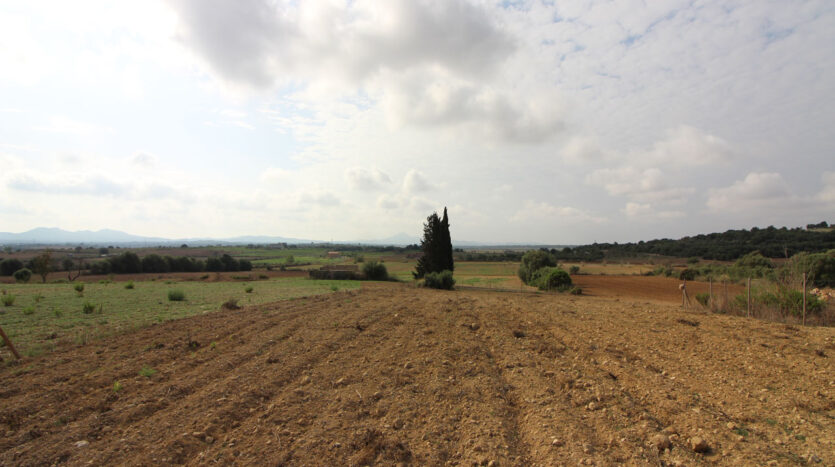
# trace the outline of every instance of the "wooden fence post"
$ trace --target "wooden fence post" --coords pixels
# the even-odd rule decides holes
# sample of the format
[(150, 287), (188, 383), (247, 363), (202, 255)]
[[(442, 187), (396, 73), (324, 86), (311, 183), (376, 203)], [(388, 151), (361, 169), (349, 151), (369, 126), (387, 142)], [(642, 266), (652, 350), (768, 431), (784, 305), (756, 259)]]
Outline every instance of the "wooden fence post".
[(751, 313), (751, 278), (749, 277), (747, 281), (747, 317), (749, 317), (750, 319)]
[(0, 329), (0, 335), (4, 340), (6, 344), (10, 349), (16, 358), (20, 361), (21, 357), (17, 350), (16, 350), (8, 336), (5, 333), (2, 328), (1, 326)]
[(712, 283), (712, 277), (709, 277), (709, 302), (708, 304), (710, 309), (713, 309), (713, 302)]
[(802, 325), (804, 325), (805, 327), (806, 309), (806, 288), (807, 276), (805, 272), (803, 274), (803, 298), (802, 319)]

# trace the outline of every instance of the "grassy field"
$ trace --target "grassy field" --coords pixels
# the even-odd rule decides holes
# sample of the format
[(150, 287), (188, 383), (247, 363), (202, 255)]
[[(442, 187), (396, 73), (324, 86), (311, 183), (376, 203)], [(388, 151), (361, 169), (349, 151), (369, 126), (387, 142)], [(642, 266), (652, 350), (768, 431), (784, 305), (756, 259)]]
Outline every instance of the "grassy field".
[[(2, 284), (3, 297), (14, 296), (14, 304), (5, 307), (0, 301), (0, 323), (20, 352), (31, 356), (53, 348), (60, 341), (82, 343), (90, 339), (191, 315), (215, 311), (228, 299), (237, 299), (240, 306), (253, 305), (342, 290), (359, 288), (359, 281), (316, 281), (303, 278), (288, 278), (276, 280), (241, 282), (202, 282), (142, 281), (133, 283), (133, 289), (127, 289), (125, 283), (85, 283), (83, 293), (76, 292), (74, 284), (65, 283), (29, 284)], [(180, 301), (169, 301), (169, 291), (181, 291), (186, 299)]]

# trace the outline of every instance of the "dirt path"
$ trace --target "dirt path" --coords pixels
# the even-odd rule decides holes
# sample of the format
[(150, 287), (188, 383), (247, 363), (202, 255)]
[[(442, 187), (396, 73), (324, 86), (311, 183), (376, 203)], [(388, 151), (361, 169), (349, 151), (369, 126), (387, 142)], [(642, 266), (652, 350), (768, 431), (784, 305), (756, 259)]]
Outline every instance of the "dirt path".
[[(820, 328), (800, 328), (733, 317), (681, 312), (677, 307), (605, 298), (470, 291), (442, 292), (385, 283), (354, 291), (200, 316), (158, 325), (135, 333), (59, 352), (0, 370), (0, 465), (102, 464), (439, 465), (667, 464), (792, 464), (820, 459), (823, 465), (835, 465), (835, 330)], [(688, 441), (697, 436), (707, 441), (707, 453), (694, 453)], [(158, 371), (152, 377), (138, 376), (144, 366)], [(659, 450), (652, 442), (663, 444), (667, 438), (671, 449)]]

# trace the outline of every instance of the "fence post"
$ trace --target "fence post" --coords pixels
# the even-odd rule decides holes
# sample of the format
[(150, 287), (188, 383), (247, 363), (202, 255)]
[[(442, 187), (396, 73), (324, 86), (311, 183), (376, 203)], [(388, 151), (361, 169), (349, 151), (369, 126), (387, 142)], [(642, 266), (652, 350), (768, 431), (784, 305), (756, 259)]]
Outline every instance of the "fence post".
[(747, 317), (749, 317), (750, 319), (751, 313), (751, 279), (750, 276), (747, 280)]
[(8, 336), (5, 333), (2, 328), (1, 326), (0, 329), (0, 334), (7, 345), (17, 359), (20, 361), (21, 357), (17, 350), (16, 350)]
[(709, 277), (709, 308), (712, 309), (713, 309), (713, 302), (712, 283), (712, 277)]
[(802, 319), (802, 325), (804, 325), (805, 327), (806, 309), (806, 289), (807, 275), (804, 271), (803, 276), (803, 298)]

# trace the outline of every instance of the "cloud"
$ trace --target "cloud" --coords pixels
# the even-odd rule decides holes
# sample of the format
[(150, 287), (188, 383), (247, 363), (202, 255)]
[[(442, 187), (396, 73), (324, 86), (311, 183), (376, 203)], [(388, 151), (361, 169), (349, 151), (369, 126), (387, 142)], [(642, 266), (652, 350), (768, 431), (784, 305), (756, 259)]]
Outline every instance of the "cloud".
[(366, 169), (358, 167), (354, 167), (346, 170), (345, 174), (348, 184), (352, 189), (360, 191), (377, 191), (382, 189), (391, 183), (391, 178), (385, 173), (377, 169)]
[(315, 191), (309, 192), (302, 193), (299, 199), (302, 204), (316, 205), (322, 207), (335, 207), (342, 204), (341, 200), (332, 193), (328, 191)]
[(135, 166), (143, 168), (152, 168), (156, 166), (158, 161), (157, 157), (151, 154), (144, 152), (135, 152), (130, 158), (130, 163)]
[(622, 210), (625, 215), (630, 218), (659, 219), (672, 219), (684, 217), (685, 213), (683, 211), (671, 210), (659, 210), (654, 208), (649, 204), (643, 204), (632, 202), (628, 202)]
[(20, 173), (10, 179), (7, 183), (8, 187), (15, 190), (38, 193), (103, 196), (112, 196), (116, 197), (125, 196), (129, 191), (128, 187), (122, 184), (101, 175), (80, 175), (76, 177), (71, 175), (61, 180), (47, 179), (32, 174)]
[(821, 174), (822, 183), (823, 185), (821, 191), (818, 193), (817, 198), (824, 203), (835, 204), (835, 172), (825, 172)]
[(642, 201), (651, 201), (669, 203), (682, 203), (696, 191), (691, 187), (677, 187), (671, 186), (666, 175), (658, 168), (639, 169), (632, 167), (622, 167), (614, 169), (598, 169), (587, 175), (586, 182), (591, 185), (602, 186), (611, 196), (626, 196), (632, 199)]
[(548, 203), (529, 200), (524, 203), (523, 207), (516, 211), (509, 219), (514, 222), (537, 221), (541, 221), (561, 223), (579, 223), (583, 222), (596, 223), (600, 223), (605, 222), (605, 219), (592, 215), (587, 212), (580, 209), (568, 206), (555, 206)]
[(666, 139), (656, 142), (650, 150), (644, 153), (632, 155), (648, 163), (665, 164), (673, 166), (701, 166), (727, 163), (734, 156), (734, 152), (728, 142), (716, 136), (687, 125), (682, 125), (667, 131)]
[(706, 203), (709, 210), (716, 211), (739, 211), (769, 205), (776, 208), (778, 205), (783, 206), (788, 203), (793, 203), (797, 201), (797, 197), (792, 194), (786, 182), (779, 173), (769, 172), (751, 172), (744, 179), (734, 182), (730, 187), (711, 189)]
[(404, 192), (408, 194), (416, 194), (431, 191), (434, 187), (425, 177), (422, 172), (412, 169), (405, 176), (403, 187)]
[(47, 125), (37, 126), (36, 130), (54, 133), (60, 133), (81, 136), (88, 136), (96, 134), (109, 133), (113, 133), (114, 129), (93, 123), (76, 120), (61, 116), (51, 117)]

